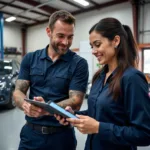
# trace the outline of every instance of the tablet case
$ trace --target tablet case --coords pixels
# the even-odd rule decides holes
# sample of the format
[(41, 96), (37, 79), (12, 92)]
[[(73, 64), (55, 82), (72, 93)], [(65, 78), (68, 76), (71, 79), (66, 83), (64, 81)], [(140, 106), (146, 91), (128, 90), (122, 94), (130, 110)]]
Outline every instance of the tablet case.
[(51, 101), (50, 101), (47, 103), (45, 103), (29, 99), (25, 98), (24, 100), (31, 104), (32, 104), (45, 110), (46, 111), (47, 111), (51, 114), (57, 114), (64, 117), (65, 118), (76, 118), (77, 120), (77, 116), (74, 115), (67, 111), (66, 110), (55, 103)]

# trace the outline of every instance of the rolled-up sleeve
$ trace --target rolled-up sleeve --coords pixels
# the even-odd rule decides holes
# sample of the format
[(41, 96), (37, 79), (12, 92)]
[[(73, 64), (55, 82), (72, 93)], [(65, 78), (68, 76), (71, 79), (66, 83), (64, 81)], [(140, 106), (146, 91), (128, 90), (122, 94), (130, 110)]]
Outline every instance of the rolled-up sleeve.
[(99, 131), (98, 135), (100, 139), (107, 140), (115, 144), (122, 145), (126, 145), (145, 146), (150, 145), (150, 99), (148, 95), (148, 85), (146, 80), (143, 74), (139, 72), (133, 75), (127, 76), (122, 78), (121, 85), (122, 90), (123, 94), (123, 98), (125, 111), (127, 113), (129, 124), (126, 126), (119, 126), (115, 124), (111, 123), (100, 122)]
[(70, 84), (70, 88), (68, 89), (73, 90), (82, 91), (84, 94), (86, 91), (88, 80), (89, 74), (88, 69), (88, 65), (86, 60), (85, 59), (81, 59), (78, 63), (75, 71)]
[(29, 53), (25, 55), (21, 63), (19, 74), (18, 79), (29, 80), (30, 80), (30, 57), (31, 53)]

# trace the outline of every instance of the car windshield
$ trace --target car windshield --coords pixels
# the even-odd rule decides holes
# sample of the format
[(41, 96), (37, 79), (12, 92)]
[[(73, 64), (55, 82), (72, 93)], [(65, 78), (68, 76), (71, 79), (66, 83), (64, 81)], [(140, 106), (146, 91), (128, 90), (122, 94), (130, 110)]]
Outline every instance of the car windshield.
[(11, 73), (12, 71), (12, 62), (8, 61), (3, 60), (5, 61), (0, 61), (0, 75), (6, 75)]

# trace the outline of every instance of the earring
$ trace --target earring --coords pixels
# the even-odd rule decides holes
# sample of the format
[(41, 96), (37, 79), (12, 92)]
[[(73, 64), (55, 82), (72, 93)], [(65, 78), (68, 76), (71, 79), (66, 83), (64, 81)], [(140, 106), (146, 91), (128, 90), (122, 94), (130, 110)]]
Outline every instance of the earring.
[(116, 49), (117, 47), (118, 46), (113, 47)]

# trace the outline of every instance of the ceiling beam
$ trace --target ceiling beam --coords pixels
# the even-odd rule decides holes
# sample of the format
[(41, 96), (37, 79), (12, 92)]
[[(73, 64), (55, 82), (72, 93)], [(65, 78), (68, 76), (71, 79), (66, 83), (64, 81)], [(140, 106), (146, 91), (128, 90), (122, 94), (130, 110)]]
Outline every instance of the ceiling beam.
[(46, 19), (35, 23), (29, 24), (28, 27), (29, 27), (41, 24), (48, 23), (48, 21), (50, 20)]
[(100, 4), (97, 6), (95, 6), (85, 9), (73, 12), (72, 14), (75, 15), (80, 14), (86, 12), (93, 11), (94, 10), (103, 8), (118, 4), (130, 1), (128, 0), (124, 0), (118, 1), (120, 0), (113, 0), (115, 1), (106, 2), (102, 4)]
[(17, 0), (12, 0), (12, 1), (1, 7), (0, 8), (1, 9), (7, 6), (7, 5), (12, 3), (16, 1)]
[[(113, 0), (115, 1), (108, 2), (94, 6), (90, 8), (84, 9), (78, 11), (72, 12), (73, 15), (82, 14), (80, 13), (92, 11), (94, 10), (103, 8), (108, 7), (113, 5), (122, 3), (130, 1), (128, 0), (121, 0), (123, 1)], [(28, 25), (28, 27), (41, 24), (43, 23), (47, 23), (48, 21), (48, 19), (44, 19), (46, 20), (41, 21)], [(31, 1), (29, 0), (21, 0), (24, 1)]]
[[(25, 11), (29, 10), (24, 7), (16, 5), (9, 3), (4, 2), (0, 2), (0, 4), (2, 4), (6, 6), (9, 6), (14, 8), (21, 9), (24, 11)], [(29, 11), (43, 16), (49, 17), (49, 15), (43, 13), (33, 10)]]
[(137, 5), (144, 5), (150, 3), (150, 0), (128, 0), (132, 3), (130, 4)]
[(70, 1), (66, 0), (59, 0), (61, 1), (75, 7), (81, 9), (85, 9), (83, 7), (75, 4)]
[[(41, 4), (43, 4), (36, 1), (30, 0), (17, 0), (15, 1), (20, 1), (21, 2), (32, 6), (35, 7)], [(42, 6), (38, 9), (40, 9), (50, 14), (51, 14), (56, 11), (59, 10), (49, 6)]]
[(101, 4), (95, 2), (91, 0), (87, 0), (88, 2), (96, 6), (99, 5)]
[(0, 11), (1, 13), (6, 14), (11, 16), (15, 16), (21, 18), (29, 20), (33, 20), (34, 21), (39, 22), (39, 20), (27, 17), (19, 15), (14, 14), (4, 11)]

